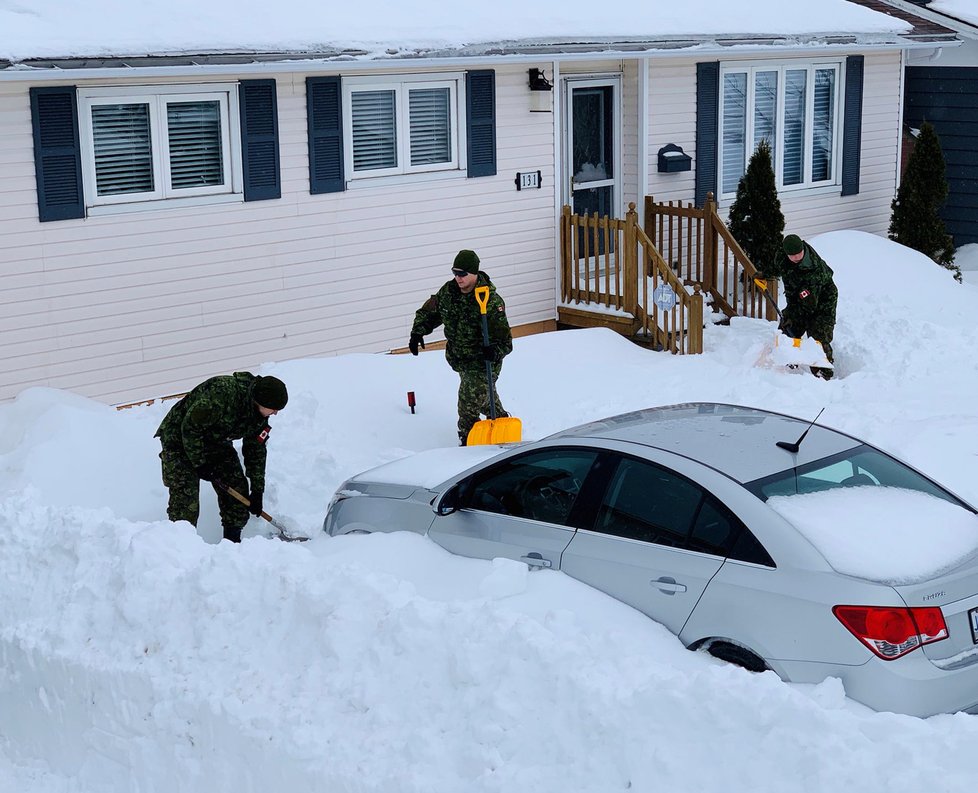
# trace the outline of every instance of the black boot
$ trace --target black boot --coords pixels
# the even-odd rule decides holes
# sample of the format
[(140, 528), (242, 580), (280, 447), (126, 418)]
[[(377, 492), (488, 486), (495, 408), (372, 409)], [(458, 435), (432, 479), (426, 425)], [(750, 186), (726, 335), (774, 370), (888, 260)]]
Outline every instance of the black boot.
[(240, 543), (242, 528), (240, 527), (235, 528), (225, 526), (223, 530), (224, 538), (234, 543)]

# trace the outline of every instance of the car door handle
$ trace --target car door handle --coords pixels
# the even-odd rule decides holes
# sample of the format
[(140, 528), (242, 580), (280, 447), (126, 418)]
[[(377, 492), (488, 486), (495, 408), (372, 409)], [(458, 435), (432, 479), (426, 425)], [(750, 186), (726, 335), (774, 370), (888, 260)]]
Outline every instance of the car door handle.
[(521, 557), (521, 561), (532, 567), (548, 568), (552, 568), (552, 561), (542, 558), (541, 554), (534, 552)]
[(650, 584), (654, 587), (665, 593), (672, 595), (678, 593), (683, 593), (687, 591), (687, 587), (681, 583), (677, 583), (674, 579), (668, 578), (661, 578), (663, 579), (651, 580)]

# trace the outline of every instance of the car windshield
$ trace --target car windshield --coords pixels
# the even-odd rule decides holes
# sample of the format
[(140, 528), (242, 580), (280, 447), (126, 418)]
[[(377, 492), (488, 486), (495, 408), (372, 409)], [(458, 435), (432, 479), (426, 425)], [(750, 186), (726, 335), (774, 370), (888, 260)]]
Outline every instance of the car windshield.
[(925, 493), (943, 499), (973, 512), (972, 508), (936, 483), (895, 459), (866, 445), (861, 445), (850, 450), (801, 466), (783, 471), (746, 484), (746, 488), (765, 501), (772, 497), (814, 493), (840, 488), (859, 486), (875, 486), (892, 487)]

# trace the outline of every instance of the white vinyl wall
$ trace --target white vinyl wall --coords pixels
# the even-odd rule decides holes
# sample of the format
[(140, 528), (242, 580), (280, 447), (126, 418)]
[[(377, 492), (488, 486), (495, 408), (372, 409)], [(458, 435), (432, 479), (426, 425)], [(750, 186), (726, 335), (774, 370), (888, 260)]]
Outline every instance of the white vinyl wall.
[[(476, 178), (401, 178), (357, 183), (342, 193), (309, 195), (304, 73), (277, 76), (282, 192), (278, 200), (144, 211), (44, 223), (38, 221), (28, 83), (0, 83), (0, 268), (0, 401), (30, 386), (52, 386), (118, 404), (184, 391), (206, 377), (277, 360), (352, 352), (384, 352), (406, 344), (415, 309), (448, 278), (451, 261), (460, 247), (476, 250), (507, 303), (510, 321), (515, 327), (556, 317), (556, 252), (555, 128), (562, 114), (531, 112), (526, 64), (496, 67), (497, 176)], [(804, 236), (841, 228), (886, 234), (896, 179), (901, 100), (899, 52), (865, 57), (860, 193), (840, 198), (838, 188), (781, 195), (788, 228)], [(646, 143), (649, 193), (660, 201), (693, 199), (695, 172), (657, 173), (657, 151), (669, 142), (680, 146), (695, 159), (696, 68), (694, 59), (561, 63), (561, 74), (622, 73), (622, 142), (623, 206), (634, 199), (642, 216), (638, 65), (648, 62)], [(542, 189), (515, 190), (517, 171), (542, 172)], [(552, 74), (553, 62), (534, 64)]]
[[(309, 195), (305, 74), (277, 75), (282, 199), (184, 208), (167, 208), (45, 223), (38, 222), (28, 83), (0, 82), (0, 274), (0, 400), (10, 399), (29, 386), (54, 386), (117, 405), (186, 390), (204, 378), (273, 361), (350, 352), (383, 352), (406, 344), (415, 309), (450, 276), (451, 261), (460, 247), (476, 250), (507, 303), (513, 326), (555, 318), (553, 113), (529, 113), (528, 65), (496, 69), (497, 175), (491, 177), (382, 180), (326, 195)], [(541, 170), (543, 189), (516, 191), (516, 171)], [(104, 80), (87, 84), (117, 85), (120, 81)]]

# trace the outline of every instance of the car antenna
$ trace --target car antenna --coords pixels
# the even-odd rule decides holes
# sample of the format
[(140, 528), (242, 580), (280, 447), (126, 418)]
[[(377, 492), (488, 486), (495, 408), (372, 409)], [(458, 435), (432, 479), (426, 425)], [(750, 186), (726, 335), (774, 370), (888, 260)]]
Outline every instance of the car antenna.
[(798, 453), (801, 443), (812, 427), (824, 411), (826, 407), (823, 407), (801, 435), (796, 442), (777, 441), (775, 445), (792, 453)]

